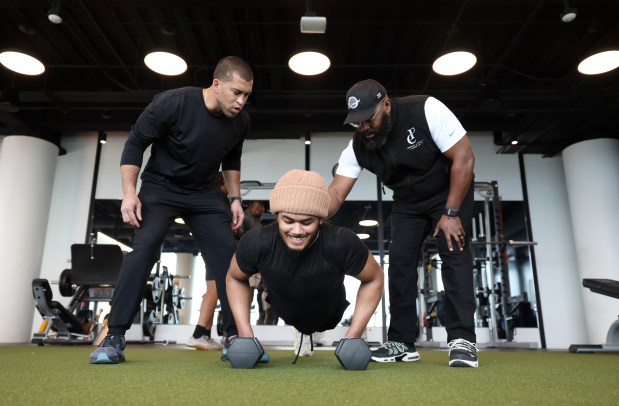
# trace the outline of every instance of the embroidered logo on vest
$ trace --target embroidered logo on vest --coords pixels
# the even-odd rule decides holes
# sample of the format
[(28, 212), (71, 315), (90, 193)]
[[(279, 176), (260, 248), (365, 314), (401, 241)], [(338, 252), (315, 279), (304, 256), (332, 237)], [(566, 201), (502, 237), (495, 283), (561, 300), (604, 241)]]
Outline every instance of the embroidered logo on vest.
[(411, 128), (407, 130), (408, 135), (407, 136), (407, 141), (410, 145), (407, 148), (408, 150), (415, 149), (423, 144), (423, 140), (419, 141), (416, 140), (415, 133), (416, 129), (412, 126)]

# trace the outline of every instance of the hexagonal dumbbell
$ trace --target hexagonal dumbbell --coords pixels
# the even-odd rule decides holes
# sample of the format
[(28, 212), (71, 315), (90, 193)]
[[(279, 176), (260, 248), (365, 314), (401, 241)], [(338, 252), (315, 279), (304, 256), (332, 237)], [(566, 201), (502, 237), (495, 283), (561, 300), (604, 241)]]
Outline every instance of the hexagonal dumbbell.
[(244, 338), (240, 337), (232, 340), (227, 353), (229, 360), (233, 368), (238, 368), (249, 369), (254, 368), (264, 354), (264, 351), (258, 339), (256, 338)]
[(365, 340), (361, 338), (345, 338), (340, 341), (335, 351), (335, 355), (342, 366), (347, 370), (365, 370), (370, 362), (371, 356), (371, 352)]

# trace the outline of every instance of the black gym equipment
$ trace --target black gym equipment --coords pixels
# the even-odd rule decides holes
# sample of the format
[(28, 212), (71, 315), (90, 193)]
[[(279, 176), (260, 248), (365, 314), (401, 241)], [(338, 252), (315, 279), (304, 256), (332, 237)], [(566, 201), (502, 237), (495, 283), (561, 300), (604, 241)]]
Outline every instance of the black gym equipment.
[(66, 269), (62, 271), (59, 282), (59, 289), (62, 296), (72, 297), (67, 308), (60, 303), (52, 300), (53, 296), (49, 282), (45, 279), (36, 279), (32, 280), (32, 286), (36, 307), (43, 318), (43, 322), (38, 331), (34, 333), (30, 342), (41, 345), (48, 343), (62, 343), (73, 344), (77, 343), (90, 344), (96, 336), (100, 312), (97, 312), (97, 302), (111, 301), (113, 289), (123, 258), (122, 250), (116, 245), (75, 244), (71, 245), (71, 269)]
[(46, 336), (50, 329), (56, 332), (57, 339), (70, 340), (72, 336), (85, 336), (84, 326), (77, 316), (69, 311), (58, 302), (52, 300), (53, 294), (49, 282), (45, 279), (35, 279), (32, 281), (33, 295), (36, 302), (35, 304), (40, 313), (45, 318), (42, 327), (44, 331), (36, 334), (32, 342), (35, 343), (35, 337), (43, 339)]
[(254, 368), (257, 365), (264, 353), (264, 350), (257, 338), (245, 338), (240, 337), (233, 339), (227, 353), (229, 360), (233, 368), (250, 369)]
[(371, 352), (365, 340), (361, 338), (345, 338), (340, 341), (335, 351), (335, 355), (338, 360), (344, 369), (349, 370), (366, 370), (371, 358)]
[[(600, 345), (574, 344), (569, 347), (569, 351), (572, 353), (584, 353), (607, 352), (619, 352), (619, 318), (613, 322), (608, 330), (606, 342)], [(608, 279), (583, 279), (582, 284), (584, 287), (589, 288), (592, 292), (612, 297), (619, 299), (619, 281)]]
[(179, 310), (183, 309), (187, 301), (192, 299), (186, 296), (186, 290), (175, 283), (175, 279), (188, 278), (188, 276), (171, 275), (166, 266), (161, 266), (161, 262), (157, 262), (155, 268), (154, 274), (150, 276), (146, 286), (141, 311), (137, 318), (142, 327), (143, 336), (149, 338), (152, 343), (154, 341), (156, 328), (159, 324), (180, 324), (180, 315)]

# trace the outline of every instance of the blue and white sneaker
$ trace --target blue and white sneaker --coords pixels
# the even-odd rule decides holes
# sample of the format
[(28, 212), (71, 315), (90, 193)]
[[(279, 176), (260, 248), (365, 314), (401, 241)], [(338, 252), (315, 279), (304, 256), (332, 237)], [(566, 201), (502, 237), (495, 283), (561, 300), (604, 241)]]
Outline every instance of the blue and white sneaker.
[(100, 344), (98, 348), (91, 353), (89, 362), (92, 364), (117, 364), (125, 361), (125, 357), (123, 351), (125, 347), (125, 339), (124, 335), (112, 335), (108, 334)]

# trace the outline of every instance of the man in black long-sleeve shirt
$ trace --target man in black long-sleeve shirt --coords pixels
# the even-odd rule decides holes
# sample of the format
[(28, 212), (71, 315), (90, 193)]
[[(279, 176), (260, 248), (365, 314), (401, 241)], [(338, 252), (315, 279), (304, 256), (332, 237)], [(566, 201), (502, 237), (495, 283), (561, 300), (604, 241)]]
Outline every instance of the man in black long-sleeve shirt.
[[(130, 132), (122, 154), (120, 167), (123, 195), (121, 210), (124, 222), (135, 227), (133, 251), (125, 256), (114, 292), (108, 324), (109, 332), (98, 348), (90, 356), (90, 363), (118, 363), (124, 361), (125, 333), (130, 326), (143, 297), (147, 279), (160, 254), (160, 248), (169, 227), (176, 217), (181, 217), (193, 233), (208, 267), (214, 271), (221, 306), (224, 326), (230, 336), (237, 334), (226, 296), (225, 277), (234, 249), (232, 230), (241, 227), (244, 215), (240, 195), (240, 173), (242, 146), (250, 127), (249, 115), (242, 110), (252, 90), (253, 76), (251, 69), (241, 58), (230, 56), (220, 60), (215, 69), (211, 86), (207, 88), (191, 87), (170, 90), (158, 94), (142, 113)], [(214, 180), (220, 166), (230, 195), (230, 203), (219, 193), (219, 187)], [(151, 155), (141, 177), (142, 183), (138, 196), (136, 190), (137, 178), (141, 167), (144, 151), (151, 145)]]

